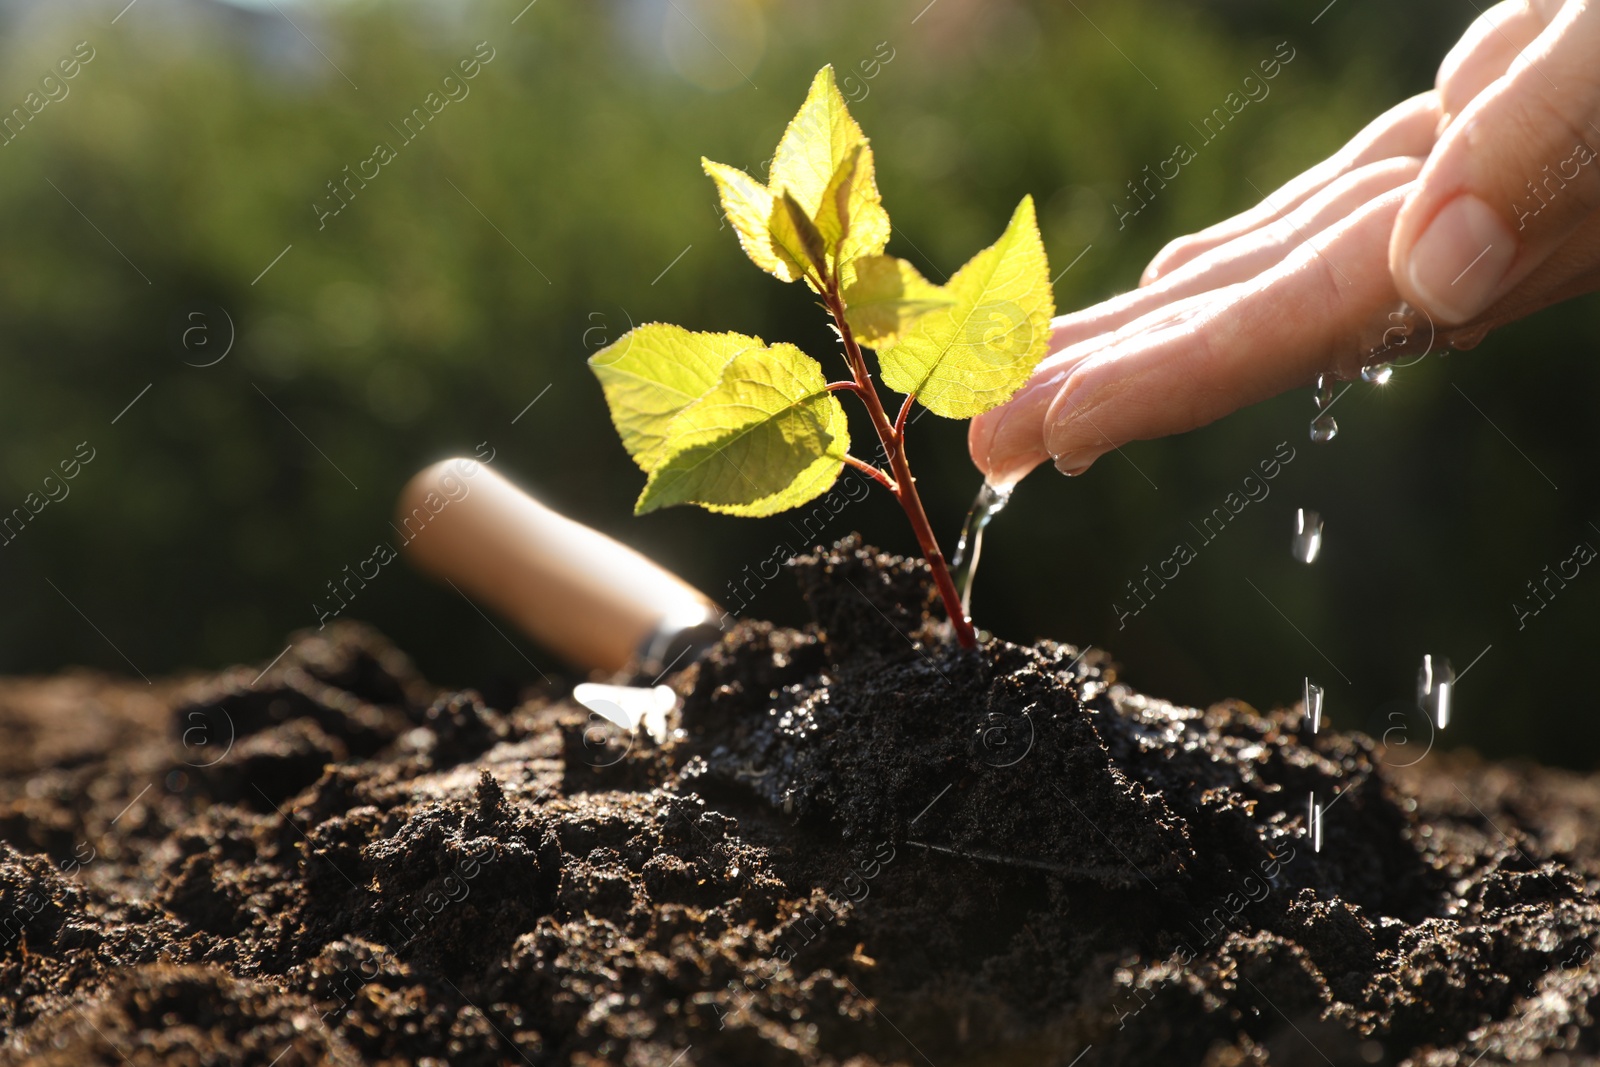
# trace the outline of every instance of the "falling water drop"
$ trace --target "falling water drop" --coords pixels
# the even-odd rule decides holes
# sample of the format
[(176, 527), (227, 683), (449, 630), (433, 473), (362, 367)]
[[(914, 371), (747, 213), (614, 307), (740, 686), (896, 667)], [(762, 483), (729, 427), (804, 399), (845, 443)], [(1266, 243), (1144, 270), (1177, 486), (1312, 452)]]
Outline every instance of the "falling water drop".
[(1324, 692), (1323, 688), (1313, 682), (1307, 677), (1304, 683), (1303, 705), (1306, 718), (1310, 720), (1313, 735), (1319, 732), (1322, 719)]
[(1314, 852), (1321, 852), (1323, 838), (1323, 827), (1324, 807), (1318, 800), (1314, 791), (1309, 794), (1307, 825), (1306, 829), (1307, 835), (1311, 837)]
[(1322, 543), (1324, 523), (1319, 513), (1313, 510), (1297, 509), (1291, 547), (1294, 558), (1303, 563), (1308, 564), (1313, 563), (1319, 554)]
[(1383, 385), (1389, 382), (1392, 377), (1394, 369), (1393, 364), (1385, 362), (1370, 365), (1363, 368), (1360, 373), (1362, 381), (1379, 385)]
[(1334, 399), (1334, 376), (1330, 373), (1318, 374), (1314, 403), (1319, 413), (1311, 423), (1310, 436), (1313, 443), (1325, 443), (1334, 439), (1338, 431), (1337, 422), (1327, 411)]
[(962, 610), (970, 619), (970, 604), (973, 582), (982, 548), (984, 531), (989, 522), (1009, 503), (1015, 484), (996, 487), (986, 481), (980, 489), (965, 519), (951, 565), (957, 573), (957, 583), (961, 598)]
[(1456, 675), (1448, 658), (1425, 655), (1418, 675), (1417, 696), (1418, 706), (1429, 715), (1438, 729), (1445, 729), (1449, 723), (1453, 691)]

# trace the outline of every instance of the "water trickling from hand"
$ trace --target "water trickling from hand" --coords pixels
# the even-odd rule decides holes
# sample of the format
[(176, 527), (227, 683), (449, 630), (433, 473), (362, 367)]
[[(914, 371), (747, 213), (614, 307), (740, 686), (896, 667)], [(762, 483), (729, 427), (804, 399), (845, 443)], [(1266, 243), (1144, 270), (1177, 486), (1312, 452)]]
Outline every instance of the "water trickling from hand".
[(1325, 807), (1319, 800), (1314, 790), (1309, 795), (1305, 833), (1311, 840), (1314, 852), (1321, 852), (1323, 841), (1323, 826)]
[(1453, 691), (1456, 675), (1448, 658), (1425, 655), (1418, 675), (1417, 698), (1418, 706), (1429, 715), (1439, 729), (1445, 729), (1449, 723)]
[(989, 523), (1008, 503), (1015, 488), (1015, 483), (998, 487), (986, 481), (980, 489), (965, 519), (951, 564), (960, 595), (963, 614), (970, 618), (970, 604), (973, 582), (982, 549), (984, 531)]
[(1337, 435), (1338, 427), (1336, 420), (1327, 411), (1334, 399), (1334, 376), (1330, 373), (1322, 373), (1317, 378), (1314, 402), (1319, 414), (1311, 423), (1310, 438), (1314, 443), (1325, 443), (1331, 441)]
[(1312, 733), (1319, 733), (1322, 720), (1324, 695), (1324, 689), (1307, 677), (1304, 682), (1303, 708), (1305, 717), (1310, 721)]
[(1320, 552), (1323, 536), (1323, 520), (1317, 511), (1297, 508), (1294, 531), (1291, 544), (1292, 554), (1297, 561), (1307, 564), (1314, 562)]

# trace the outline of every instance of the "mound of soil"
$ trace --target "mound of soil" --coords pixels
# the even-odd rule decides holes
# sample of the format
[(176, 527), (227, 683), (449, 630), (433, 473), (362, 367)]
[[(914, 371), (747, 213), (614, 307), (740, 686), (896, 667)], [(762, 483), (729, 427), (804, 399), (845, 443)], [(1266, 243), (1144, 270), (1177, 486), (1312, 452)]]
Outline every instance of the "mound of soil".
[[(1299, 707), (1263, 713), (1236, 701), (1193, 710), (1133, 692), (1104, 656), (1049, 642), (961, 651), (941, 640), (924, 566), (847, 541), (792, 563), (817, 623), (801, 632), (742, 622), (700, 659), (662, 680), (683, 697), (665, 742), (620, 732), (551, 685), (505, 708), (431, 686), (380, 636), (353, 624), (300, 635), (274, 665), (141, 686), (83, 673), (0, 685), (0, 1064), (497, 1064), (756, 1065), (1466, 1064), (1600, 1062), (1597, 878), (1600, 871), (1600, 780), (1437, 754), (1403, 769), (1363, 734), (1312, 730)], [(1309, 824), (1312, 804), (1323, 806), (1320, 847)]]

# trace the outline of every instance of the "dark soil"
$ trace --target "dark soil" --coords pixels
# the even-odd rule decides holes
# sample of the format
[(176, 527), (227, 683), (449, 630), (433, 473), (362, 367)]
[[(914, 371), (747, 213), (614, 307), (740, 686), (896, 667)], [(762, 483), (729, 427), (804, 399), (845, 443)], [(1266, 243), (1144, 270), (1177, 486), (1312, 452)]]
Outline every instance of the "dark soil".
[[(358, 625), (300, 635), (276, 664), (144, 687), (86, 673), (0, 683), (0, 1064), (623, 1064), (627, 1065), (994, 1064), (1466, 1064), (1600, 1062), (1600, 967), (1592, 958), (1600, 911), (1600, 779), (1437, 754), (1403, 769), (1363, 734), (1311, 730), (1298, 707), (1264, 714), (1240, 702), (1185, 709), (1131, 691), (1103, 656), (1048, 642), (960, 651), (939, 640), (923, 566), (846, 543), (795, 566), (818, 625), (802, 632), (743, 622), (700, 660), (665, 678), (685, 699), (669, 743), (626, 737), (549, 687), (505, 709), (429, 686), (394, 648)], [(1312, 794), (1326, 807), (1320, 852), (1306, 834)]]

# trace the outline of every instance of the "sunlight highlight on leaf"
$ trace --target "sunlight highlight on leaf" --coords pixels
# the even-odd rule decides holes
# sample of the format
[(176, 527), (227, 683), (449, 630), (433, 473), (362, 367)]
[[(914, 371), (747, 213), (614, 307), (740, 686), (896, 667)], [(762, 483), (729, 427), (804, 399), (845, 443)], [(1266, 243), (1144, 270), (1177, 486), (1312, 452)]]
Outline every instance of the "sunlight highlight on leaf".
[[(854, 260), (883, 252), (890, 235), (890, 222), (876, 185), (873, 155), (866, 137), (850, 114), (834, 80), (832, 67), (824, 67), (816, 76), (804, 104), (785, 130), (774, 156), (768, 186), (731, 167), (702, 158), (703, 169), (716, 182), (725, 215), (733, 225), (744, 251), (757, 266), (785, 282), (804, 277), (815, 258), (810, 229), (821, 235), (824, 267), (817, 267), (815, 274), (837, 273), (845, 286), (854, 278)], [(793, 199), (799, 213), (781, 206), (785, 194)]]
[(1048, 349), (1054, 305), (1047, 258), (1037, 226), (1032, 198), (1024, 197), (999, 240), (970, 259), (943, 288), (955, 303), (923, 314), (897, 339), (878, 344), (879, 362), (884, 382), (901, 393), (916, 392), (918, 402), (942, 417), (970, 418), (1000, 405), (1019, 388)]
[(734, 229), (744, 251), (758, 267), (786, 282), (794, 281), (803, 276), (802, 260), (797, 260), (776, 242), (771, 227), (775, 198), (769, 189), (740, 170), (702, 157), (703, 170), (716, 184), (725, 216)]
[(911, 263), (891, 256), (872, 256), (856, 262), (856, 279), (843, 293), (847, 319), (858, 341), (867, 344), (886, 344), (905, 332), (921, 316), (938, 308), (952, 305), (956, 301), (944, 289), (925, 280)]
[(626, 449), (643, 471), (653, 471), (663, 456), (669, 423), (684, 409), (717, 386), (725, 367), (743, 352), (764, 349), (762, 339), (734, 333), (699, 333), (665, 323), (651, 323), (639, 326), (589, 358), (588, 363), (601, 384), (614, 423)]
[(740, 354), (727, 365), (716, 387), (674, 418), (668, 430), (665, 456), (650, 477), (636, 505), (636, 514), (679, 503), (695, 503), (714, 511), (746, 516), (767, 516), (802, 504), (825, 492), (838, 478), (850, 443), (844, 409), (830, 392), (820, 364), (790, 344), (780, 344)]

